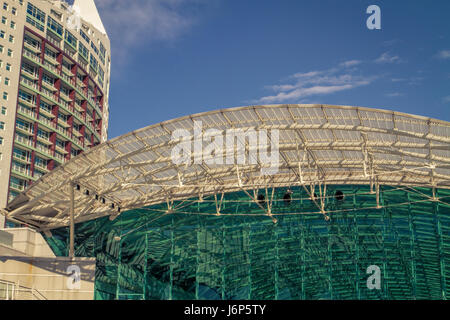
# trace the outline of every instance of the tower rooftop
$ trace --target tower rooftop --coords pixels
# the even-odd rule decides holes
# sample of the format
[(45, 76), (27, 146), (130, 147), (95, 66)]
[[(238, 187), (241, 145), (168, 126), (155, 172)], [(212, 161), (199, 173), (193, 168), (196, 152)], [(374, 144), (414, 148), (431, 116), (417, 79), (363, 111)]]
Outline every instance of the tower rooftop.
[(96, 6), (94, 0), (75, 0), (74, 2), (74, 6), (77, 6), (80, 10), (81, 18), (90, 23), (94, 26), (97, 30), (106, 35), (107, 34), (99, 14)]

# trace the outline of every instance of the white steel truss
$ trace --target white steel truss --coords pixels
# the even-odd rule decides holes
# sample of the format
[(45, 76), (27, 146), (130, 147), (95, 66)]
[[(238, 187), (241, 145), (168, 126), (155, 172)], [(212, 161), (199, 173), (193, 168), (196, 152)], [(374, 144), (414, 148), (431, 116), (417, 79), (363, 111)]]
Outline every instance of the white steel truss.
[[(111, 140), (84, 153), (44, 176), (16, 198), (4, 211), (9, 219), (23, 222), (45, 231), (70, 224), (70, 185), (79, 186), (80, 190), (75, 192), (73, 217), (77, 223), (109, 215), (112, 220), (124, 211), (149, 205), (188, 199), (215, 195), (219, 215), (222, 196), (226, 192), (247, 191), (258, 189), (272, 192), (273, 188), (291, 186), (303, 186), (306, 190), (319, 186), (320, 194), (318, 199), (311, 195), (319, 210), (326, 216), (323, 210), (322, 192), (331, 184), (366, 184), (377, 190), (380, 184), (403, 186), (426, 186), (434, 188), (450, 188), (450, 122), (390, 111), (356, 107), (321, 105), (274, 105), (243, 107), (213, 111), (184, 117), (152, 125)], [(170, 153), (180, 141), (172, 139), (173, 132), (178, 129), (185, 129), (192, 133), (190, 143), (195, 139), (193, 132), (195, 121), (202, 121), (204, 137), (208, 129), (217, 129), (225, 135), (225, 130), (279, 130), (279, 155), (278, 172), (270, 176), (261, 175), (261, 169), (268, 166), (257, 160), (244, 164), (206, 164), (206, 158), (199, 164), (175, 165)], [(249, 155), (258, 147), (245, 141), (245, 149)], [(231, 151), (223, 147), (223, 155)], [(192, 158), (199, 156), (193, 152)]]

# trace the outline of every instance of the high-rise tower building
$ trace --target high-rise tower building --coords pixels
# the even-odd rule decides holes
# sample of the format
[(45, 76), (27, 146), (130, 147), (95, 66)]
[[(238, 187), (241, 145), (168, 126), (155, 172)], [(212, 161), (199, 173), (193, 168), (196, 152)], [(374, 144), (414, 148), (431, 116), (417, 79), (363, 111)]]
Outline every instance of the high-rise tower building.
[(86, 150), (106, 140), (108, 123), (108, 103), (110, 68), (110, 42), (93, 0), (75, 0), (73, 7), (64, 1), (38, 0), (0, 0), (0, 173), (0, 207), (2, 208), (29, 185), (45, 174)]

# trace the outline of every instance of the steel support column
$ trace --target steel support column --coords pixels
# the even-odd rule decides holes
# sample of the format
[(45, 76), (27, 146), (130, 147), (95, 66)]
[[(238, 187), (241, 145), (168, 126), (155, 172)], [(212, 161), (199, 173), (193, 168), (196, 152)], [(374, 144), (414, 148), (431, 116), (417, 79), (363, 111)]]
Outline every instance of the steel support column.
[(74, 259), (74, 234), (75, 230), (74, 223), (74, 186), (71, 182), (69, 185), (70, 191), (69, 189), (70, 197), (70, 235), (69, 252), (69, 256), (72, 262)]

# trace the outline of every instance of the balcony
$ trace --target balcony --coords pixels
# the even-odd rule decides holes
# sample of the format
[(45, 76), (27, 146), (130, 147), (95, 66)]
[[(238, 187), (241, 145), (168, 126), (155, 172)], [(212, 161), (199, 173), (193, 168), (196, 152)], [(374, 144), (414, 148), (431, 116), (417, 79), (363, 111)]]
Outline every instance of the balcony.
[(45, 97), (56, 104), (57, 104), (55, 94), (51, 91), (43, 87), (42, 87), (40, 92), (45, 96), (43, 97)]
[(65, 162), (65, 158), (61, 155), (57, 153), (56, 152), (54, 158), (58, 159), (60, 162)]
[(84, 70), (87, 70), (87, 64), (81, 57), (81, 55), (79, 55), (78, 59), (78, 63), (81, 65)]
[[(59, 39), (59, 41), (52, 37), (48, 35), (47, 34), (46, 38), (49, 42), (56, 46), (56, 47), (61, 48), (61, 44), (60, 46), (61, 41)], [(47, 29), (50, 30), (52, 29)]]
[(58, 66), (59, 64), (59, 63), (56, 58), (50, 55), (46, 54), (45, 53), (44, 57), (49, 63), (55, 66)]
[(21, 70), (23, 74), (25, 74), (29, 77), (33, 78), (34, 80), (38, 80), (39, 77), (37, 73), (24, 68), (21, 69)]
[(70, 128), (70, 126), (67, 121), (67, 120), (61, 117), (58, 117), (58, 125), (60, 125), (66, 128)]
[(53, 83), (47, 82), (43, 80), (42, 82), (42, 86), (49, 90), (53, 92), (53, 93), (57, 91), (57, 89), (55, 88)]
[(48, 117), (53, 119), (54, 117), (55, 119), (55, 116), (50, 109), (48, 109), (44, 107), (40, 107), (39, 110), (40, 113)]
[(59, 104), (63, 106), (62, 107), (69, 111), (72, 111), (73, 108), (71, 107), (70, 103), (69, 103), (62, 99), (61, 98)]
[(52, 145), (52, 143), (49, 138), (50, 137), (48, 137), (41, 135), (37, 135), (37, 140), (44, 144), (48, 145), (48, 146)]
[(36, 168), (43, 171), (47, 172), (51, 171), (47, 168), (47, 166), (39, 162), (35, 162), (35, 168)]
[(34, 132), (32, 127), (28, 127), (21, 124), (20, 123), (16, 123), (16, 129), (17, 131), (25, 134), (29, 136), (34, 136)]
[(39, 117), (38, 121), (42, 123), (51, 128), (56, 129), (56, 124), (54, 122), (50, 121), (47, 119), (43, 117)]
[(68, 154), (68, 152), (64, 149), (66, 148), (61, 146), (57, 144), (55, 146), (57, 151), (64, 154)]
[(25, 39), (24, 42), (24, 47), (25, 47), (30, 50), (38, 54), (41, 52), (41, 48), (40, 45), (36, 45), (31, 42), (30, 42)]
[[(72, 84), (72, 82), (71, 77), (64, 73), (61, 73), (61, 76), (67, 83)], [(63, 70), (64, 72), (64, 67)]]
[[(66, 136), (66, 137), (70, 137), (70, 134), (68, 128), (59, 127), (59, 126), (56, 128), (58, 132)], [(60, 124), (59, 121), (58, 123)]]
[(89, 122), (93, 121), (93, 119), (92, 115), (87, 112), (86, 115), (86, 121)]
[(14, 160), (22, 163), (29, 164), (31, 163), (31, 158), (30, 156), (26, 156), (22, 154), (13, 153), (13, 158)]
[(46, 61), (43, 62), (44, 67), (51, 71), (55, 74), (59, 75), (60, 74), (58, 69), (53, 65), (50, 63)]
[(70, 102), (73, 100), (68, 96), (70, 95), (68, 95), (62, 91), (60, 93), (60, 98), (61, 98), (68, 102)]
[(30, 52), (26, 50), (23, 50), (23, 56), (24, 56), (34, 62), (41, 63), (39, 56)]
[[(18, 107), (18, 109), (19, 113), (23, 114), (34, 119), (36, 118), (35, 113), (31, 110), (28, 109), (19, 104)], [(21, 101), (22, 101), (22, 99), (18, 99)]]
[(38, 150), (45, 155), (52, 157), (50, 148), (41, 146), (42, 145), (37, 144), (36, 147), (37, 151)]
[(72, 132), (75, 137), (79, 138), (83, 136), (79, 131), (74, 128), (73, 128)]
[(23, 185), (16, 184), (15, 182), (11, 181), (10, 184), (10, 188), (14, 190), (15, 191), (21, 192), (25, 190), (25, 186)]
[(75, 112), (80, 114), (79, 115), (81, 118), (82, 116), (81, 112), (83, 112), (84, 111), (82, 106), (76, 103), (74, 104), (75, 110)]
[(31, 178), (31, 171), (28, 169), (22, 167), (13, 162), (11, 167), (13, 172), (14, 173), (15, 173), (26, 176)]
[(20, 80), (21, 84), (25, 84), (24, 85), (35, 90), (39, 90), (37, 88), (37, 84), (34, 82), (22, 76), (21, 75)]
[(83, 91), (86, 86), (78, 77), (77, 79), (77, 83), (76, 81), (77, 87), (78, 85), (81, 89), (78, 90)]
[(33, 147), (33, 144), (32, 140), (28, 139), (26, 139), (18, 135), (15, 135), (15, 141), (21, 144), (29, 147)]
[(67, 48), (69, 47), (65, 46), (64, 48), (64, 52), (71, 57), (74, 58), (75, 54), (75, 52)]
[(71, 77), (73, 76), (73, 74), (71, 70), (63, 65), (62, 68), (62, 72), (68, 76)]
[(76, 87), (76, 89), (84, 95), (85, 95), (85, 86), (81, 86), (77, 83), (75, 87)]
[(95, 132), (94, 126), (93, 126), (91, 122), (87, 122), (86, 124), (89, 129), (93, 132)]

